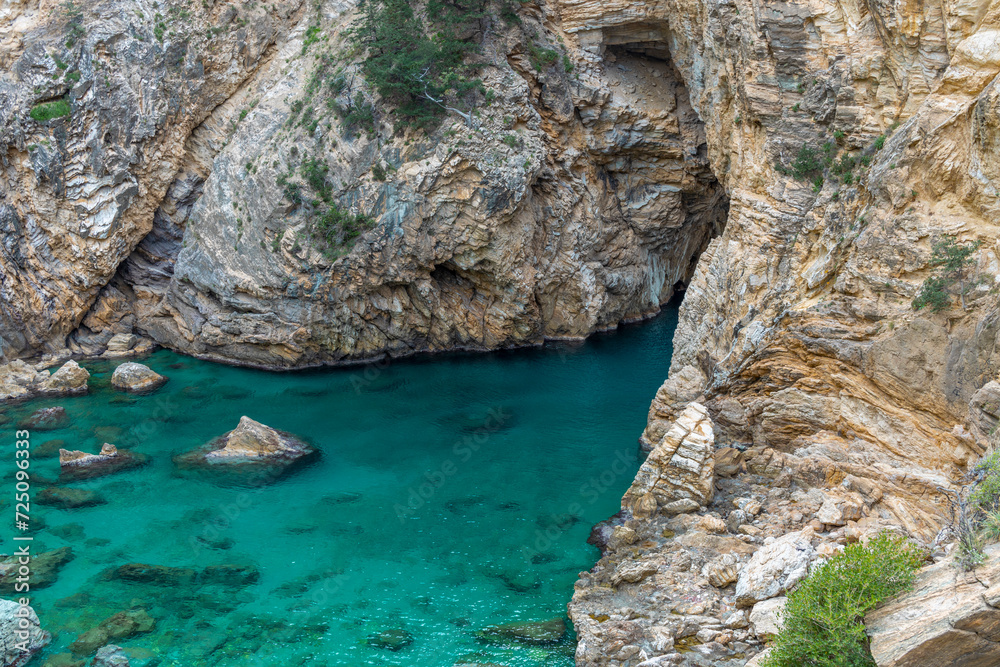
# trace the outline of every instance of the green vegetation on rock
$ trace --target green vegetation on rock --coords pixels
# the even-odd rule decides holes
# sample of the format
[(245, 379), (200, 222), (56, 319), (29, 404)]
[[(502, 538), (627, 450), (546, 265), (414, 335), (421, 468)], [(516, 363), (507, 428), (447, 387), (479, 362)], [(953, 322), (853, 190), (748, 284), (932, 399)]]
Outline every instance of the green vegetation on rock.
[(29, 113), (30, 117), (36, 121), (43, 122), (57, 118), (66, 116), (71, 113), (71, 107), (69, 103), (66, 99), (60, 99), (50, 102), (43, 103), (33, 106)]
[(782, 627), (762, 667), (876, 667), (870, 653), (864, 623), (864, 615), (885, 600), (911, 587), (924, 557), (921, 550), (905, 538), (884, 531), (867, 543), (848, 545), (843, 552), (816, 568), (788, 597), (788, 602), (782, 615)]
[(352, 30), (355, 46), (366, 53), (362, 68), (365, 78), (393, 108), (400, 127), (433, 128), (448, 111), (460, 114), (470, 126), (473, 121), (472, 111), (485, 92), (481, 79), (475, 76), (478, 66), (467, 61), (467, 55), (476, 49), (476, 43), (465, 36), (470, 32), (477, 32), (476, 24), (488, 16), (488, 1), (472, 0), (462, 5), (436, 0), (430, 0), (422, 11), (406, 0), (366, 0), (361, 8), (361, 15)]
[(958, 243), (953, 236), (946, 236), (933, 243), (930, 264), (937, 268), (938, 274), (927, 278), (922, 285), (921, 290), (911, 304), (916, 311), (928, 306), (932, 312), (940, 312), (951, 305), (951, 290), (957, 283), (959, 296), (964, 311), (966, 307), (965, 298), (968, 270), (973, 262), (972, 256), (981, 245), (981, 241)]

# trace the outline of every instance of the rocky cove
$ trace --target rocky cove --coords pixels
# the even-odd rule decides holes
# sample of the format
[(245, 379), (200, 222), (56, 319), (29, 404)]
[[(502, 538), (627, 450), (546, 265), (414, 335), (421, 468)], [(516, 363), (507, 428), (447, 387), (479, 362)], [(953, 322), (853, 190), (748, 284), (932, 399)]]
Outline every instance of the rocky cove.
[[(445, 388), (458, 415), (439, 424), (445, 441), (484, 416), (466, 404), (487, 379), (395, 386), (381, 370), (388, 361), (420, 353), (500, 350), (582, 338), (651, 316), (683, 292), (676, 332), (644, 346), (622, 364), (600, 380), (581, 373), (551, 386), (536, 369), (512, 384), (545, 386), (515, 426), (534, 429), (558, 419), (589, 430), (556, 473), (546, 450), (524, 479), (466, 496), (468, 512), (527, 488), (561, 478), (577, 490), (605, 454), (638, 436), (646, 456), (597, 516), (577, 516), (572, 577), (541, 557), (538, 581), (483, 565), (512, 592), (551, 591), (546, 603), (505, 611), (511, 623), (562, 617), (551, 605), (582, 569), (569, 607), (580, 665), (746, 665), (774, 635), (782, 599), (823, 562), (887, 529), (916, 540), (929, 560), (912, 594), (927, 623), (903, 637), (870, 639), (876, 664), (999, 664), (990, 557), (971, 575), (950, 566), (961, 536), (954, 528), (976, 464), (995, 445), (998, 418), (997, 75), (1000, 70), (1000, 7), (992, 1), (915, 4), (677, 0), (414, 4), (419, 21), (474, 47), (461, 56), (478, 87), (424, 88), (416, 101), (448, 110), (424, 127), (399, 122), (407, 97), (380, 87), (371, 64), (379, 48), (350, 30), (368, 9), (349, 1), (52, 3), (22, 0), (0, 7), (1, 336), (4, 386), (9, 408), (12, 426), (37, 408), (64, 408), (44, 416), (67, 431), (66, 448), (94, 455), (104, 443), (151, 457), (146, 467), (116, 473), (121, 500), (156, 493), (156, 484), (200, 482), (169, 460), (233, 429), (244, 416), (313, 441), (321, 456), (273, 486), (300, 484), (332, 462), (321, 441), (377, 403), (346, 402), (340, 421), (329, 422), (338, 391), (306, 386), (362, 378), (358, 395), (386, 394), (395, 415)], [(171, 381), (147, 395), (114, 395), (107, 363), (135, 355)], [(433, 437), (419, 444), (390, 416), (373, 417), (383, 457), (365, 473), (433, 451)], [(253, 376), (267, 391), (248, 390), (234, 368), (202, 365), (191, 357), (274, 371), (366, 362), (373, 375)], [(566, 646), (493, 655), (403, 658), (417, 664), (540, 664), (570, 660)], [(352, 633), (345, 643), (368, 641), (419, 652), (419, 636), (397, 625)], [(135, 522), (140, 553), (185, 523), (183, 512), (158, 529), (146, 514)], [(122, 426), (182, 420), (185, 445)], [(145, 603), (139, 596), (59, 632), (82, 632)], [(55, 399), (79, 386), (80, 369), (61, 365), (71, 356), (92, 372), (91, 395)], [(182, 411), (148, 421), (158, 395), (188, 400)], [(211, 635), (212, 621), (185, 608), (169, 612)], [(441, 638), (483, 631), (492, 612), (471, 618), (468, 633), (445, 625)], [(557, 347), (475, 362), (487, 365), (576, 349)], [(399, 535), (346, 540), (384, 553)], [(299, 624), (322, 642), (331, 611)], [(93, 556), (120, 567), (130, 545)], [(651, 387), (620, 384), (638, 370), (656, 377)], [(432, 378), (453, 356), (414, 364)], [(269, 520), (263, 511), (241, 529), (252, 536)], [(547, 450), (554, 441), (521, 438), (511, 443)], [(95, 522), (121, 521), (94, 501)], [(251, 645), (300, 641), (256, 634)], [(62, 597), (68, 615), (92, 601)], [(299, 661), (336, 655), (324, 644)], [(577, 411), (557, 409), (575, 389)], [(482, 517), (454, 530), (484, 531)], [(74, 416), (74, 402), (97, 415)]]

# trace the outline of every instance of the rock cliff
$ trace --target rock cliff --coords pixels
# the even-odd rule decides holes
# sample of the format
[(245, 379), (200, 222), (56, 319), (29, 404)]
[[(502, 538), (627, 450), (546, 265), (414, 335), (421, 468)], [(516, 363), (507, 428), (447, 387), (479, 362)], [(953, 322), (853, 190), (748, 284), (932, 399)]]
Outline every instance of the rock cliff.
[[(993, 438), (996, 406), (987, 384), (997, 376), (997, 174), (995, 167), (996, 74), (1000, 71), (996, 3), (948, 3), (936, 7), (864, 3), (642, 2), (616, 3), (562, 0), (562, 24), (596, 60), (614, 49), (667, 49), (705, 126), (710, 164), (731, 199), (727, 225), (702, 256), (682, 306), (670, 376), (653, 401), (642, 443), (654, 462), (662, 442), (692, 405), (705, 406), (713, 425), (717, 494), (686, 515), (629, 503), (629, 490), (601, 563), (581, 580), (569, 610), (582, 635), (578, 664), (742, 664), (763, 640), (733, 610), (779, 595), (792, 570), (880, 527), (895, 527), (935, 548), (950, 517), (948, 494)], [(942, 276), (933, 249), (948, 240), (970, 250), (965, 277), (938, 308), (915, 309), (911, 302)], [(639, 563), (666, 580), (646, 590), (639, 582), (616, 589), (611, 572)], [(812, 532), (762, 572), (760, 553), (805, 529)], [(746, 597), (748, 579), (764, 576), (766, 595)], [(695, 636), (696, 648), (677, 642)], [(748, 502), (764, 511), (746, 513)]]

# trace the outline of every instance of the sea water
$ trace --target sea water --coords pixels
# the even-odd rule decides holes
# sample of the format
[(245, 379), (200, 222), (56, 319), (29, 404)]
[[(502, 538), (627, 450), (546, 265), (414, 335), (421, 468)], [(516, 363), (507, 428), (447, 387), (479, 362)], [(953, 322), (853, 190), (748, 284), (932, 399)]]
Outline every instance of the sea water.
[[(669, 308), (652, 321), (593, 336), (585, 342), (487, 354), (449, 354), (322, 371), (274, 373), (223, 366), (160, 350), (142, 361), (170, 380), (152, 396), (130, 396), (110, 389), (110, 376), (117, 362), (84, 362), (92, 374), (88, 396), (39, 400), (5, 408), (7, 492), (0, 489), (4, 552), (13, 551), (14, 424), (37, 408), (62, 405), (72, 420), (66, 429), (30, 433), (34, 450), (57, 438), (68, 448), (96, 452), (105, 441), (150, 457), (145, 467), (62, 486), (94, 491), (105, 503), (70, 510), (32, 504), (36, 553), (70, 546), (74, 557), (59, 569), (53, 584), (31, 592), (31, 603), (54, 640), (34, 666), (68, 649), (78, 636), (120, 611), (141, 609), (156, 621), (153, 630), (112, 641), (126, 648), (134, 666), (269, 665), (398, 665), (434, 667), (478, 662), (515, 666), (572, 665), (575, 640), (570, 626), (562, 642), (540, 646), (484, 642), (476, 633), (490, 625), (564, 618), (576, 577), (600, 556), (586, 541), (592, 525), (615, 513), (638, 467), (637, 444), (652, 395), (667, 375), (677, 309)], [(278, 479), (243, 483), (178, 470), (171, 459), (235, 427), (243, 415), (308, 440), (320, 451), (317, 458)], [(173, 567), (159, 582), (133, 582), (115, 576), (116, 569), (129, 563)], [(33, 458), (34, 494), (58, 482), (58, 460)], [(207, 581), (197, 573), (217, 565), (236, 566), (249, 575), (241, 581)], [(372, 638), (387, 630), (410, 641), (393, 651)]]

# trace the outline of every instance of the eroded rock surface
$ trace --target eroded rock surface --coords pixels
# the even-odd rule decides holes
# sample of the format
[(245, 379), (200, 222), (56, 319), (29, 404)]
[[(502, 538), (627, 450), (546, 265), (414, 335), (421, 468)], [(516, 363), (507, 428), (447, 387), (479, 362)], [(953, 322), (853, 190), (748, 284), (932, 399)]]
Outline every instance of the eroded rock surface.
[(918, 575), (914, 588), (868, 614), (865, 619), (873, 656), (879, 667), (917, 667), (934, 664), (943, 667), (983, 667), (1000, 664), (1000, 544), (987, 548), (987, 560), (973, 572), (963, 572), (951, 557), (922, 570)]

